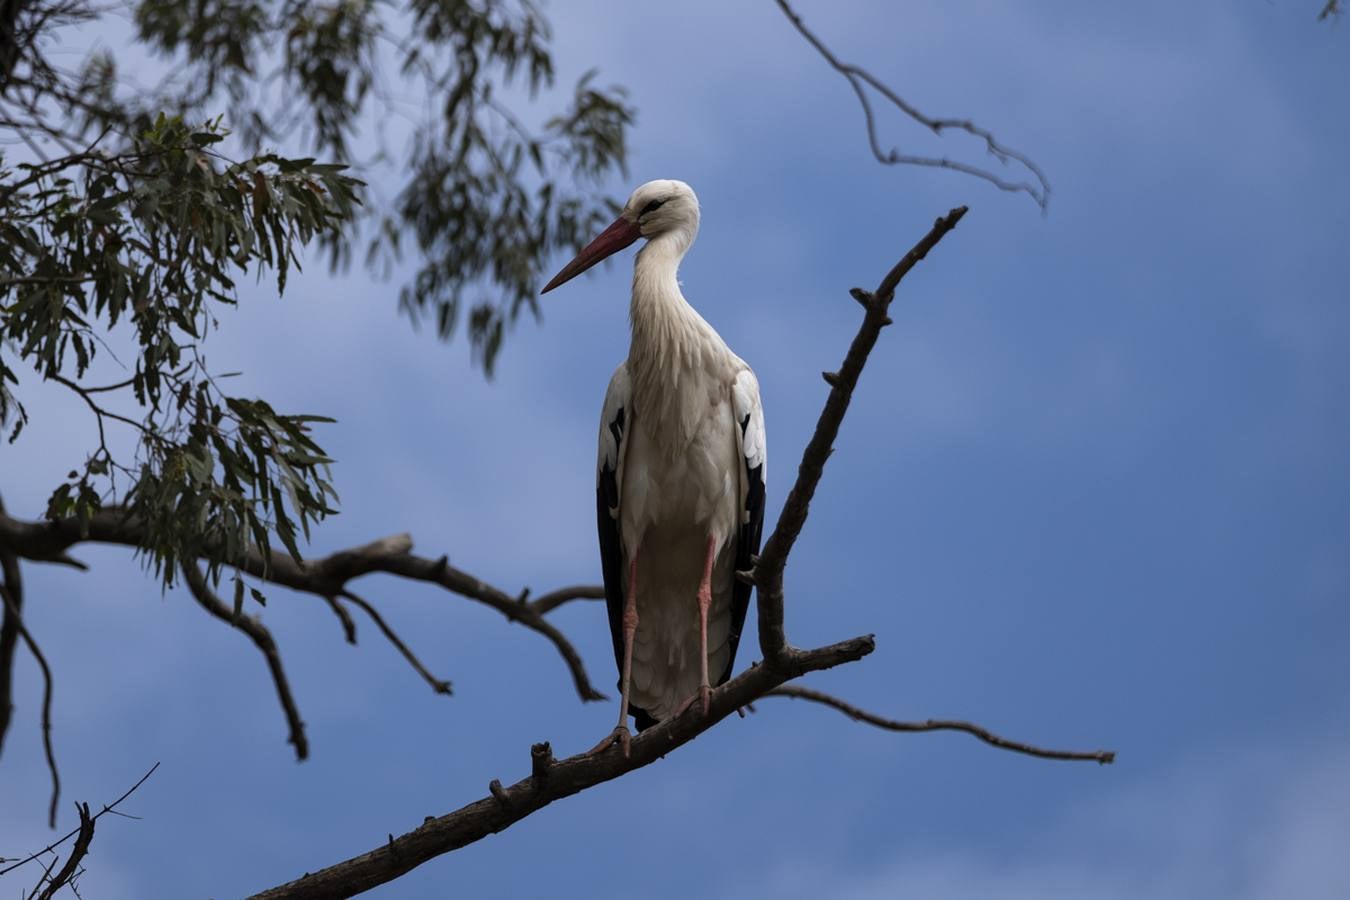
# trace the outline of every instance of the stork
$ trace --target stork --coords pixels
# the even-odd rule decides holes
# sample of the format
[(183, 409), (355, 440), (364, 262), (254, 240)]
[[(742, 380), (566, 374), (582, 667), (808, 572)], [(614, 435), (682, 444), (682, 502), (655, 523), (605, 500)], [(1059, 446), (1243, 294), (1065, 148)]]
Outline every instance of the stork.
[(636, 188), (619, 217), (558, 273), (540, 293), (548, 292), (641, 238), (648, 239), (636, 256), (630, 309), (631, 341), (628, 357), (611, 377), (602, 410), (597, 461), (597, 520), (608, 613), (621, 694), (618, 726), (591, 753), (618, 743), (629, 754), (629, 713), (639, 731), (694, 706), (708, 714), (714, 673), (719, 686), (730, 677), (752, 587), (735, 576), (750, 567), (761, 538), (766, 467), (765, 429), (757, 377), (681, 294), (677, 268), (696, 237), (701, 213), (694, 191), (681, 180), (655, 180)]

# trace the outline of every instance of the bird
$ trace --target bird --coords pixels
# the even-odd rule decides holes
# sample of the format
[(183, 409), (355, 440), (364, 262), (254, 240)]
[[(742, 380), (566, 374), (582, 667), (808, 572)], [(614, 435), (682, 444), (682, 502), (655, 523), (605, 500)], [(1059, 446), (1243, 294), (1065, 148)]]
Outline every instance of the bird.
[(764, 512), (767, 454), (763, 409), (756, 375), (682, 295), (677, 268), (697, 237), (701, 209), (693, 189), (683, 181), (664, 179), (641, 184), (629, 197), (618, 218), (577, 254), (540, 292), (545, 294), (642, 238), (646, 241), (635, 256), (630, 310), (631, 340), (627, 358), (613, 373), (602, 406), (596, 468), (597, 524), (607, 608), (621, 695), (618, 725), (591, 753), (619, 744), (626, 757), (630, 752), (629, 714), (639, 732), (694, 707), (708, 715), (712, 687), (729, 680), (753, 586), (737, 573), (749, 571), (760, 544)]

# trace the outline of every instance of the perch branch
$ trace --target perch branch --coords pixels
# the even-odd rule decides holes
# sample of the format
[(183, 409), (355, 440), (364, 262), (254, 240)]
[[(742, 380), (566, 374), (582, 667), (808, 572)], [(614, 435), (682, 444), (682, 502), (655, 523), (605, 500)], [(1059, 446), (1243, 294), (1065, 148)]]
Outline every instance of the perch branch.
[(1114, 763), (1115, 755), (1114, 751), (1068, 751), (1042, 748), (1034, 745), (1003, 738), (976, 724), (957, 720), (941, 720), (907, 721), (885, 718), (857, 707), (831, 695), (813, 689), (792, 685), (786, 685), (769, 691), (764, 695), (801, 699), (829, 706), (852, 719), (894, 732), (923, 732), (947, 730), (965, 732), (996, 748), (1046, 759), (1081, 761), (1093, 761), (1103, 764)]
[(696, 703), (680, 717), (666, 720), (634, 737), (627, 757), (617, 747), (596, 755), (580, 754), (561, 760), (550, 760), (545, 746), (531, 752), (529, 773), (512, 785), (490, 787), (487, 796), (446, 815), (429, 819), (411, 832), (389, 839), (370, 851), (255, 895), (251, 900), (316, 900), (357, 894), (393, 880), (432, 858), (465, 846), (507, 828), (549, 804), (650, 764), (685, 744), (789, 678), (860, 659), (875, 649), (871, 635), (812, 650), (793, 650), (785, 671), (757, 665), (713, 691), (709, 715), (704, 716)]
[[(969, 120), (930, 117), (901, 97), (883, 82), (861, 67), (840, 61), (817, 35), (809, 30), (802, 19), (785, 0), (776, 0), (781, 10), (800, 34), (814, 47), (830, 66), (846, 78), (858, 98), (864, 114), (870, 148), (876, 159), (886, 165), (911, 165), (949, 169), (981, 179), (1007, 192), (1025, 193), (1033, 199), (1044, 212), (1048, 207), (1050, 186), (1044, 172), (1027, 156), (1003, 145), (988, 131)], [(1024, 167), (1034, 178), (1036, 182), (1006, 180), (988, 170), (952, 159), (903, 154), (896, 149), (884, 151), (877, 135), (874, 112), (864, 86), (870, 86), (903, 113), (939, 136), (946, 130), (964, 131), (982, 141), (986, 150), (1003, 165), (1014, 162)]]

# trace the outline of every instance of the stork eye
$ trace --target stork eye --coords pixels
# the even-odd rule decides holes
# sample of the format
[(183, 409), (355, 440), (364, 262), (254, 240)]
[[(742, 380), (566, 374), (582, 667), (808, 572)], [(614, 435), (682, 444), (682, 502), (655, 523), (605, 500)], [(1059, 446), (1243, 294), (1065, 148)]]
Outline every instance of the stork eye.
[(641, 211), (640, 215), (645, 215), (654, 211), (662, 206), (667, 201), (664, 199), (660, 199), (656, 200), (653, 200), (646, 204)]

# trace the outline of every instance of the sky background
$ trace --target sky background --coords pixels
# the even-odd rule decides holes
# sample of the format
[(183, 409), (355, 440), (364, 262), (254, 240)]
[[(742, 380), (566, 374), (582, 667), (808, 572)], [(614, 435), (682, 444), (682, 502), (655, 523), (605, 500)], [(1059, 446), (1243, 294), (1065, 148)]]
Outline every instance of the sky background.
[[(859, 62), (931, 114), (973, 118), (1041, 164), (1055, 188), (1047, 217), (1029, 200), (952, 173), (876, 165), (852, 94), (770, 4), (577, 2), (550, 5), (561, 85), (593, 66), (628, 88), (640, 112), (624, 194), (651, 177), (686, 179), (702, 199), (703, 231), (681, 270), (686, 295), (760, 376), (770, 439), (769, 518), (776, 516), (827, 390), (818, 372), (837, 367), (860, 316), (846, 289), (873, 286), (939, 215), (964, 202), (971, 213), (905, 281), (845, 423), (787, 577), (787, 627), (793, 643), (810, 646), (874, 631), (878, 650), (864, 661), (805, 680), (888, 716), (969, 718), (1017, 740), (1120, 753), (1115, 766), (1044, 761), (1002, 753), (961, 734), (890, 735), (798, 701), (767, 700), (654, 765), (565, 801), (369, 894), (381, 898), (579, 896), (853, 898), (1329, 898), (1350, 896), (1350, 416), (1350, 168), (1350, 32), (1314, 21), (1319, 2), (799, 2), (798, 10), (843, 59)], [(27, 565), (28, 622), (56, 670), (54, 737), (63, 775), (62, 831), (74, 821), (68, 801), (109, 802), (158, 760), (162, 767), (125, 807), (142, 820), (101, 819), (83, 885), (89, 899), (239, 897), (351, 856), (527, 774), (530, 742), (549, 739), (560, 756), (588, 748), (612, 727), (613, 703), (581, 704), (550, 644), (466, 599), (386, 577), (356, 583), (456, 693), (436, 697), (363, 619), (356, 649), (320, 600), (272, 588), (263, 618), (280, 643), (312, 744), (312, 759), (296, 764), (263, 660), (246, 638), (204, 615), (181, 590), (163, 594), (123, 549), (81, 547), (92, 573)], [(542, 323), (519, 323), (489, 384), (471, 367), (465, 342), (443, 345), (396, 315), (397, 284), (308, 266), (280, 301), (266, 284), (246, 289), (209, 344), (211, 363), (284, 409), (336, 416), (320, 439), (336, 458), (343, 511), (315, 534), (317, 555), (407, 530), (418, 546), (508, 590), (599, 581), (593, 502), (595, 428), (606, 381), (626, 350), (630, 252), (545, 299)], [(84, 458), (94, 425), (70, 397), (31, 385), (23, 396), (34, 418), (17, 445), (0, 447), (0, 487), (11, 513), (38, 517), (51, 487)], [(0, 768), (0, 856), (21, 856), (49, 842), (37, 668), (20, 652), (13, 724)], [(577, 603), (557, 614), (604, 690), (614, 677), (602, 605)], [(984, 163), (977, 142), (930, 136), (895, 112), (878, 110), (884, 143)], [(1, 881), (0, 896), (16, 898), (37, 874)]]

